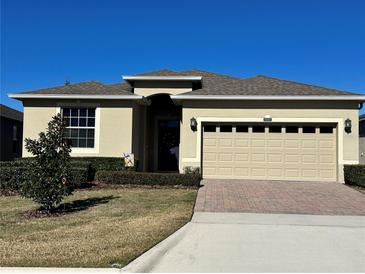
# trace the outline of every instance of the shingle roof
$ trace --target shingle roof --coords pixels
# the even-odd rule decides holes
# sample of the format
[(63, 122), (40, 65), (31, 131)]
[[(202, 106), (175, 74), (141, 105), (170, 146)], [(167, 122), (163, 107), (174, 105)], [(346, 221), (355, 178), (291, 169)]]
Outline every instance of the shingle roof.
[(249, 78), (239, 78), (202, 71), (196, 70), (182, 71), (182, 73), (187, 74), (201, 75), (203, 78), (202, 88), (191, 91), (183, 94), (190, 95), (243, 95), (247, 96), (251, 95), (256, 96), (288, 96), (299, 95), (303, 96), (308, 95), (355, 95), (354, 93), (306, 84), (269, 77), (261, 75)]
[(118, 84), (110, 85), (106, 85), (96, 81), (87, 81), (83, 82), (74, 84), (67, 84), (60, 86), (36, 90), (25, 92), (22, 94), (71, 94), (92, 95), (131, 95), (131, 92), (123, 89), (124, 85)]
[(23, 113), (14, 109), (11, 108), (2, 104), (0, 104), (0, 116), (19, 121), (23, 121)]
[[(220, 95), (267, 96), (297, 96), (295, 95), (305, 96), (352, 95), (359, 95), (350, 92), (290, 81), (260, 75), (249, 78), (241, 78), (194, 69), (180, 71), (176, 71), (165, 69), (145, 73), (135, 74), (139, 76), (202, 76), (202, 85), (190, 92), (185, 93), (182, 95)], [(84, 82), (37, 90), (27, 92), (24, 94), (71, 94), (104, 95), (132, 95), (132, 88), (129, 83), (125, 82), (110, 84), (105, 84), (95, 81)]]

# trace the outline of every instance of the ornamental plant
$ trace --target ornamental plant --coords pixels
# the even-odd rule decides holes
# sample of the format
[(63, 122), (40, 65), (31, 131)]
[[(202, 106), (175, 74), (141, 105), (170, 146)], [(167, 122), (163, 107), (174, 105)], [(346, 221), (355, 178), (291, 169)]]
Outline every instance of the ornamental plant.
[(29, 138), (25, 139), (25, 148), (34, 156), (33, 161), (30, 161), (27, 170), (26, 177), (21, 187), (20, 192), (23, 197), (30, 198), (34, 201), (40, 204), (41, 208), (48, 212), (52, 211), (65, 197), (72, 194), (72, 186), (70, 182), (71, 169), (70, 156), (71, 149), (68, 140), (64, 139), (63, 135), (65, 128), (65, 124), (60, 114), (53, 117), (48, 124), (47, 132), (41, 132), (38, 139), (33, 140)]

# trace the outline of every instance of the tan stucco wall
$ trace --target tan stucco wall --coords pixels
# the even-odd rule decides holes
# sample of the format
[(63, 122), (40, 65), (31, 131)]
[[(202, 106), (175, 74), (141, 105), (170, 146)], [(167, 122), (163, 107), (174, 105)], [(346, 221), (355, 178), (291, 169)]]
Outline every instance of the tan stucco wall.
[[(352, 131), (349, 135), (342, 130), (343, 144), (343, 158), (338, 162), (353, 163), (357, 163), (359, 159), (358, 120), (358, 111), (356, 103), (348, 102), (267, 102), (263, 101), (251, 102), (238, 101), (214, 102), (196, 102), (190, 101), (183, 104), (182, 118), (180, 140), (180, 172), (186, 166), (195, 166), (200, 167), (200, 162), (194, 161), (197, 157), (197, 142), (198, 132), (191, 131), (190, 124), (190, 118), (209, 117), (242, 118), (251, 118), (262, 119), (266, 115), (271, 115), (274, 123), (276, 118), (326, 118), (330, 119), (337, 118), (343, 121), (348, 118), (352, 120)], [(343, 182), (343, 165), (339, 163), (338, 172), (338, 180)], [(201, 127), (201, 123), (197, 126)]]
[[(45, 130), (49, 121), (59, 110), (59, 105), (68, 106), (97, 106), (96, 117), (95, 149), (82, 149), (78, 152), (73, 151), (71, 156), (97, 156), (120, 157), (123, 152), (132, 152), (132, 131), (133, 107), (135, 107), (132, 102), (112, 100), (114, 101), (106, 100), (97, 102), (84, 100), (80, 101), (70, 100), (66, 101), (48, 100), (30, 100), (24, 102), (24, 138), (37, 138), (39, 133)], [(27, 157), (32, 156), (25, 150), (23, 141), (23, 157)]]
[(167, 94), (174, 95), (192, 91), (192, 83), (186, 82), (170, 82), (152, 81), (154, 82), (148, 81), (145, 81), (141, 82), (136, 82), (134, 85), (134, 93), (140, 95), (147, 97), (156, 94)]

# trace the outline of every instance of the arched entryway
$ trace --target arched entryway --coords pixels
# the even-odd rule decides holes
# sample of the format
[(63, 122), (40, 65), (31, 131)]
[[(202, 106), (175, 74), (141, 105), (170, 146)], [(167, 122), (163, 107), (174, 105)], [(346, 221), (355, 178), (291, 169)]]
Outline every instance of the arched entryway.
[(147, 170), (157, 171), (170, 172), (178, 171), (178, 167), (180, 136), (181, 110), (181, 106), (175, 105), (168, 94), (156, 94), (147, 98), (152, 102), (146, 109), (146, 128), (147, 158)]

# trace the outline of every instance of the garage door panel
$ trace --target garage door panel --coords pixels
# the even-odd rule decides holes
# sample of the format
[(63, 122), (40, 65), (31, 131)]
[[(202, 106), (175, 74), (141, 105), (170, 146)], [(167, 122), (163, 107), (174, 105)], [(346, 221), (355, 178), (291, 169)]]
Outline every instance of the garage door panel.
[(235, 139), (234, 142), (234, 146), (237, 148), (248, 148), (249, 146), (249, 140), (247, 139)]
[(208, 178), (240, 178), (294, 180), (301, 180), (316, 181), (320, 180), (331, 181), (335, 181), (337, 176), (337, 167), (336, 138), (335, 129), (333, 134), (321, 134), (317, 125), (316, 133), (303, 133), (302, 128), (298, 127), (298, 132), (294, 133), (277, 133), (271, 132), (266, 128), (265, 132), (252, 133), (252, 128), (248, 132), (235, 132), (234, 126), (232, 132), (212, 132), (203, 133), (203, 177)]
[(254, 177), (264, 177), (262, 178), (266, 177), (265, 169), (263, 168), (252, 168), (251, 171), (251, 176)]
[(238, 162), (248, 162), (249, 160), (249, 153), (235, 153), (235, 161)]
[(251, 161), (254, 162), (260, 162), (264, 163), (265, 161), (265, 154), (264, 152), (262, 153), (252, 153), (251, 156)]
[(218, 170), (218, 174), (222, 175), (223, 176), (232, 176), (233, 174), (233, 168), (231, 167), (219, 167)]
[(274, 139), (270, 140), (271, 139), (267, 140), (266, 146), (272, 148), (278, 148), (282, 149), (284, 144), (284, 140), (278, 139)]
[(268, 173), (267, 175), (271, 177), (279, 178), (283, 177), (283, 169), (281, 168), (268, 168)]
[(290, 163), (300, 163), (300, 155), (296, 154), (284, 153), (284, 156), (285, 162)]
[(210, 161), (215, 161), (217, 160), (216, 153), (212, 152), (206, 152), (204, 153), (203, 154), (203, 160), (207, 162)]
[(258, 139), (251, 139), (251, 147), (254, 148), (264, 148), (265, 146), (265, 139), (261, 139), (262, 138)]
[(296, 149), (300, 148), (300, 140), (292, 139), (288, 139), (284, 140), (284, 145), (286, 149), (292, 149), (290, 148)]
[(217, 139), (215, 138), (207, 138), (204, 140), (205, 144), (206, 147), (211, 146), (216, 147), (217, 145)]
[(232, 162), (233, 160), (233, 156), (235, 156), (230, 153), (220, 153), (218, 157), (218, 161), (223, 161), (228, 162), (226, 161)]
[(317, 140), (309, 139), (311, 140), (301, 140), (302, 144), (301, 148), (306, 149), (316, 149), (317, 147)]
[(270, 163), (283, 163), (283, 155), (278, 153), (268, 153), (267, 156), (267, 162)]
[(303, 163), (307, 163), (311, 164), (312, 163), (316, 163), (317, 161), (317, 154), (303, 154), (301, 158), (302, 162)]
[(334, 140), (319, 140), (319, 148), (323, 149), (327, 148), (331, 149), (332, 148), (336, 145), (333, 141)]
[(234, 167), (234, 174), (238, 177), (240, 177), (245, 176), (243, 177), (249, 176), (249, 168), (247, 167)]

